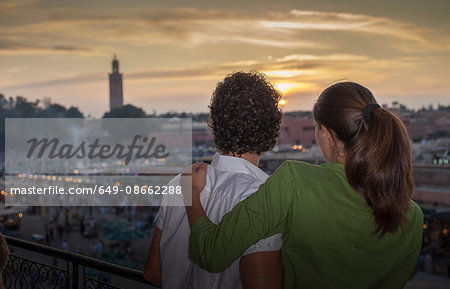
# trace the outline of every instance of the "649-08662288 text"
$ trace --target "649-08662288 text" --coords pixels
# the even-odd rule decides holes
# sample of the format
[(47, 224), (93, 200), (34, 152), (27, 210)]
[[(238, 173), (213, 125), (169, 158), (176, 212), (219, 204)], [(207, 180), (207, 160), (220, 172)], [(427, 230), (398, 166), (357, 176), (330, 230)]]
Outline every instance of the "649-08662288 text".
[(97, 194), (104, 195), (115, 195), (124, 193), (128, 195), (134, 194), (135, 195), (141, 194), (142, 195), (148, 194), (149, 195), (167, 195), (182, 194), (181, 186), (153, 186), (149, 185), (137, 186), (125, 186), (123, 187), (115, 185), (112, 186), (108, 185), (96, 185), (88, 187), (68, 187), (70, 188), (54, 185), (42, 187), (33, 186), (29, 187), (14, 187), (10, 188), (9, 193), (15, 195), (67, 195), (65, 194), (74, 195), (93, 195)]

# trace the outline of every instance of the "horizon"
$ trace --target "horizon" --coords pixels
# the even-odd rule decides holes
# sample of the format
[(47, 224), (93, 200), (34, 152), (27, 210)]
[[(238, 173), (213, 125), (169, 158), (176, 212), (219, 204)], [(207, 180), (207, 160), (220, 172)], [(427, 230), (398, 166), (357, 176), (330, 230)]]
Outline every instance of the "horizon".
[[(154, 110), (150, 113), (141, 107), (138, 107), (130, 103), (125, 103), (122, 107), (128, 106), (130, 105), (138, 109), (142, 109), (146, 117), (152, 116), (159, 117), (163, 116), (168, 117), (163, 115), (170, 114), (175, 114), (170, 117), (179, 117), (175, 115), (184, 114), (188, 116), (199, 116), (203, 114), (207, 115), (211, 112), (207, 111), (200, 111), (196, 112), (188, 111), (180, 111), (172, 110), (160, 112)], [(406, 111), (411, 111), (417, 113), (423, 110), (439, 112), (441, 108), (441, 106), (447, 109), (450, 108), (450, 104), (448, 105), (443, 105), (439, 103), (436, 105), (432, 104), (424, 105), (419, 108), (412, 108), (405, 105), (396, 101), (395, 101), (390, 104), (379, 104), (382, 106), (386, 106), (387, 109), (399, 108), (400, 109), (402, 105)], [(104, 115), (111, 111), (105, 111), (102, 115), (94, 116), (85, 113), (76, 106), (67, 106), (63, 104), (55, 102), (49, 101), (49, 99), (37, 99), (37, 108), (45, 109), (52, 105), (60, 105), (67, 109), (75, 108), (82, 114), (84, 118), (102, 118), (106, 116)], [(302, 113), (311, 113), (312, 115), (312, 110), (284, 110), (281, 104), (282, 112), (283, 114)], [(35, 101), (29, 99), (25, 97), (26, 102)], [(0, 95), (3, 95), (4, 97), (9, 98), (0, 91)], [(22, 96), (16, 96), (12, 99), (16, 100), (16, 97), (24, 97)]]
[(0, 78), (0, 92), (7, 97), (23, 96), (30, 100), (50, 98), (53, 103), (78, 107), (84, 114), (99, 117), (109, 110), (108, 76), (113, 55), (117, 54), (124, 80), (124, 103), (139, 107), (150, 114), (155, 110), (159, 113), (171, 112), (207, 113), (210, 96), (218, 81), (234, 71), (255, 70), (264, 73), (283, 94), (286, 104), (283, 111), (310, 111), (319, 93), (331, 83), (341, 80), (355, 81), (369, 88), (380, 104), (390, 105), (396, 101), (416, 110), (424, 106), (450, 105), (450, 85), (448, 81), (450, 62), (450, 19), (445, 15), (450, 5), (447, 1), (437, 1), (431, 5), (418, 1), (378, 3), (361, 3), (357, 1), (284, 1), (260, 5), (260, 1), (213, 3), (201, 0), (189, 3), (156, 1), (150, 7), (145, 0), (135, 0), (124, 3), (116, 0), (84, 1), (69, 3), (54, 0), (1, 0), (0, 5), (0, 23), (3, 32), (0, 36), (0, 67), (4, 72)]

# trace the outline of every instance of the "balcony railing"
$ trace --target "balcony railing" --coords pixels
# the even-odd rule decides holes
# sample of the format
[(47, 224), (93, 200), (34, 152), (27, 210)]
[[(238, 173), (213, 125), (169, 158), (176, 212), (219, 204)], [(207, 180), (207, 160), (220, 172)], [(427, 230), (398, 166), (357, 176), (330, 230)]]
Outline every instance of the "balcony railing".
[[(159, 288), (156, 286), (146, 281), (143, 277), (143, 272), (109, 263), (93, 258), (12, 237), (4, 236), (11, 251), (6, 268), (3, 273), (3, 283), (6, 288), (46, 288), (65, 288), (77, 289), (81, 288), (92, 289), (135, 288), (144, 289)], [(32, 255), (36, 256), (35, 258), (25, 257), (23, 255)], [(56, 264), (49, 264), (48, 260), (53, 260)], [(18, 251), (25, 253), (20, 255)], [(62, 261), (63, 265), (59, 265)]]

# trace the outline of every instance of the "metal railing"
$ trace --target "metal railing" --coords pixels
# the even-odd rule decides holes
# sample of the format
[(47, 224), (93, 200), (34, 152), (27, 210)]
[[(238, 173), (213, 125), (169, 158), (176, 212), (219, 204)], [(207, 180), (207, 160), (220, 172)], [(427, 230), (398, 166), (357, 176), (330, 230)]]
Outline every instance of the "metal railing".
[[(56, 288), (66, 288), (77, 289), (81, 288), (92, 289), (135, 288), (159, 288), (155, 285), (150, 283), (143, 278), (143, 272), (125, 267), (105, 262), (100, 260), (75, 253), (66, 251), (8, 236), (4, 236), (12, 252), (9, 257), (7, 265), (2, 275), (5, 288)], [(47, 257), (42, 259), (63, 260), (64, 266), (59, 266), (42, 261), (38, 258), (31, 258), (22, 256), (14, 252), (16, 247), (17, 248)], [(112, 276), (119, 277), (115, 279), (122, 279), (121, 284), (113, 284), (116, 283), (110, 280)], [(125, 283), (129, 285), (122, 285)]]

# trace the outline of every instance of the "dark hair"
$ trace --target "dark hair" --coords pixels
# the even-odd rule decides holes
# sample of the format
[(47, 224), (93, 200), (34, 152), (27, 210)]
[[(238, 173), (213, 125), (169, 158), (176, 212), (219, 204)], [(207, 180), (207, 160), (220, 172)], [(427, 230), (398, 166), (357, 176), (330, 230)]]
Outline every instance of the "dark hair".
[(282, 115), (281, 111), (278, 106), (278, 103), (281, 98), (281, 93), (273, 87), (263, 74), (252, 71), (248, 73), (242, 72), (236, 72), (227, 76), (224, 80), (218, 83), (215, 90), (212, 95), (210, 106), (210, 118), (208, 122), (209, 127), (213, 130), (214, 140), (217, 148), (220, 152), (225, 154), (232, 153), (237, 155), (241, 155), (248, 152), (254, 152), (258, 154), (272, 149), (276, 143), (279, 132)]
[(399, 118), (388, 110), (378, 107), (371, 110), (369, 124), (363, 120), (363, 110), (369, 104), (377, 103), (374, 97), (368, 89), (356, 83), (350, 82), (343, 82), (332, 85), (322, 92), (314, 106), (313, 112), (315, 121), (333, 131), (336, 137), (344, 143), (346, 176), (350, 185), (358, 192), (363, 195), (368, 205), (372, 208), (375, 219), (376, 231), (382, 235), (387, 232), (394, 232), (405, 225), (405, 214), (409, 208), (409, 202), (413, 192), (413, 183), (411, 149), (407, 130)]

